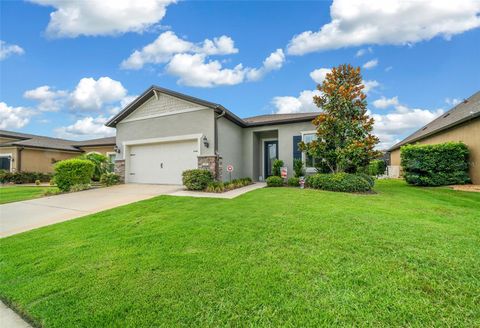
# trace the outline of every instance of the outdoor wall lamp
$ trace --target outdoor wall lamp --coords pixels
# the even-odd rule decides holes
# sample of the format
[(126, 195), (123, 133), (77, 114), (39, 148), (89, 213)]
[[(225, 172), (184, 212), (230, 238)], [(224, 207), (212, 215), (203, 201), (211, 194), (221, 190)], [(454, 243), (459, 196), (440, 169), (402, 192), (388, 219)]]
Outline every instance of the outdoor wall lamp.
[(202, 138), (204, 146), (207, 148), (209, 147), (209, 143), (206, 136), (203, 136), (203, 140)]
[(119, 154), (121, 152), (120, 148), (116, 145), (114, 147), (114, 151)]

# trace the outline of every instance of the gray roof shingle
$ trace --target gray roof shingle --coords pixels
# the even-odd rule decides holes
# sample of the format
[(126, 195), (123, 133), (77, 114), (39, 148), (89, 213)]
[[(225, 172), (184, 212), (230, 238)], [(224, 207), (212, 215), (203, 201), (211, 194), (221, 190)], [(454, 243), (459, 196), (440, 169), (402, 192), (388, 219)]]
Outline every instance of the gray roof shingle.
[(282, 114), (272, 114), (262, 115), (245, 118), (243, 119), (249, 126), (266, 124), (291, 122), (300, 121), (305, 121), (312, 120), (319, 115), (319, 112), (310, 112), (308, 113), (304, 113)]

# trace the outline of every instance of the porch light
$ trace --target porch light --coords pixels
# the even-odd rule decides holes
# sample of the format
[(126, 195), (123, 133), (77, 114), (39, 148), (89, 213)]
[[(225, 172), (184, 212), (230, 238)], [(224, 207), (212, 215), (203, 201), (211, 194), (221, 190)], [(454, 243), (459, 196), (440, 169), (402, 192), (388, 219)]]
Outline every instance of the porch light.
[(121, 152), (120, 148), (116, 145), (114, 147), (114, 152), (115, 152), (119, 154)]
[(203, 140), (202, 138), (204, 146), (207, 148), (209, 147), (209, 143), (206, 136), (203, 136)]

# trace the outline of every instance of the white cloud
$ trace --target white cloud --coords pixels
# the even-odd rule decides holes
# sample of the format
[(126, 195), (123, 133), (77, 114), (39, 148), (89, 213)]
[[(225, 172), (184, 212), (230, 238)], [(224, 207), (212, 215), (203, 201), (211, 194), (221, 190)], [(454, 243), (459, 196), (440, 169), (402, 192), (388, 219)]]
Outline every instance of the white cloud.
[(313, 98), (316, 94), (318, 97), (321, 93), (317, 90), (305, 90), (300, 93), (298, 97), (288, 96), (281, 96), (272, 98), (272, 103), (276, 108), (276, 113), (279, 114), (295, 113), (310, 112), (320, 111), (313, 101)]
[(278, 49), (269, 55), (263, 62), (263, 66), (257, 69), (252, 69), (248, 70), (247, 75), (247, 79), (251, 81), (256, 81), (262, 78), (266, 74), (271, 71), (280, 69), (283, 65), (285, 61), (285, 57), (284, 53), (282, 49)]
[(214, 38), (213, 41), (208, 39), (204, 40), (202, 47), (195, 52), (200, 52), (209, 55), (225, 55), (238, 53), (238, 49), (234, 45), (234, 40), (227, 36), (223, 35), (218, 38)]
[(366, 48), (359, 49), (358, 51), (357, 51), (355, 56), (358, 57), (360, 57), (368, 53), (373, 53), (373, 49), (370, 47)]
[(63, 138), (80, 139), (89, 139), (113, 136), (115, 135), (115, 129), (107, 127), (104, 125), (108, 120), (107, 118), (102, 116), (94, 117), (89, 116), (78, 120), (73, 124), (68, 126), (55, 129), (56, 136)]
[(374, 101), (373, 102), (373, 106), (377, 108), (384, 109), (392, 106), (396, 106), (399, 105), (398, 97), (396, 96), (391, 98), (387, 98), (383, 96), (382, 97)]
[(135, 95), (129, 95), (131, 96), (127, 96), (120, 100), (120, 104), (109, 109), (108, 108), (108, 113), (113, 116), (120, 112), (123, 109), (132, 102), (139, 96)]
[(54, 112), (59, 110), (63, 104), (66, 97), (68, 93), (62, 90), (52, 90), (48, 85), (44, 85), (31, 90), (25, 91), (24, 95), (25, 98), (39, 102), (37, 107), (40, 111), (49, 112)]
[(97, 80), (93, 78), (82, 78), (77, 85), (75, 89), (70, 96), (70, 101), (73, 107), (77, 109), (91, 111), (99, 111), (105, 104), (112, 103), (122, 100), (126, 96), (127, 91), (120, 82), (107, 77), (102, 77)]
[(310, 76), (313, 80), (315, 82), (318, 84), (322, 84), (325, 79), (327, 74), (331, 72), (331, 68), (320, 68), (315, 70), (310, 73)]
[(0, 40), (0, 60), (3, 60), (10, 56), (15, 54), (17, 55), (21, 55), (25, 53), (24, 49), (17, 45), (13, 44), (9, 44), (2, 40)]
[(397, 45), (410, 44), (431, 39), (437, 36), (442, 36), (447, 39), (454, 35), (476, 28), (480, 27), (480, 0), (418, 0), (414, 1), (392, 0), (334, 0), (330, 8), (331, 22), (322, 26), (318, 32), (306, 31), (293, 37), (287, 48), (287, 53), (293, 55), (303, 55), (307, 53), (368, 44), (392, 44)]
[(375, 59), (368, 61), (361, 66), (365, 69), (370, 69), (376, 67), (378, 64), (378, 59)]
[(35, 3), (42, 5), (55, 7), (53, 8), (57, 9), (50, 14), (50, 20), (46, 31), (48, 36), (55, 37), (76, 37), (82, 35), (88, 36), (121, 34), (128, 32), (142, 32), (156, 24), (165, 16), (167, 6), (176, 1), (172, 0), (128, 0), (106, 1), (100, 0), (78, 1), (48, 0), (29, 0)]
[(445, 100), (446, 103), (451, 106), (455, 106), (462, 102), (462, 100), (458, 98), (448, 98), (448, 96)]
[(364, 87), (363, 91), (367, 94), (371, 91), (380, 86), (380, 83), (378, 81), (374, 80), (362, 80)]
[(13, 107), (9, 106), (4, 102), (0, 102), (0, 129), (19, 129), (23, 127), (29, 123), (31, 116), (35, 114), (27, 108), (21, 107)]

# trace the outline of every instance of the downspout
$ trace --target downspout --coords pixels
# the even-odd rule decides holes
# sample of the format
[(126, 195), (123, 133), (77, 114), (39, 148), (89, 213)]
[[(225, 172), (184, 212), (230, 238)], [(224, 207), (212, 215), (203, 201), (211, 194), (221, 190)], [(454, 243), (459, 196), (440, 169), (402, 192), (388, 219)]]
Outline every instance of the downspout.
[(225, 109), (223, 109), (216, 107), (222, 111), (219, 115), (215, 117), (214, 132), (214, 141), (215, 145), (214, 150), (215, 154), (218, 155), (218, 127), (217, 120), (222, 117), (225, 116), (226, 112)]
[(17, 171), (21, 172), (22, 156), (22, 152), (24, 149), (24, 147), (19, 147), (18, 150), (17, 155), (18, 153), (17, 160)]

